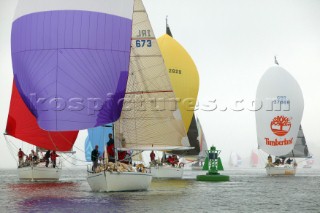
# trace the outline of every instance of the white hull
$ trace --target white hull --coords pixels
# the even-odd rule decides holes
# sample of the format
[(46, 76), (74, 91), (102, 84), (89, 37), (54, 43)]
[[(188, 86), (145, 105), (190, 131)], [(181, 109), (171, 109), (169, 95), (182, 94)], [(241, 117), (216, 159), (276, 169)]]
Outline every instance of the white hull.
[(183, 175), (183, 168), (170, 167), (164, 166), (158, 166), (156, 167), (152, 167), (150, 168), (152, 176), (156, 178), (179, 178), (181, 179)]
[(266, 168), (267, 175), (272, 176), (294, 176), (296, 173), (296, 167), (294, 166), (287, 165), (275, 166), (271, 166), (267, 165)]
[(30, 166), (28, 167), (26, 167), (18, 168), (18, 176), (20, 180), (25, 181), (58, 181), (60, 177), (61, 173), (61, 169), (56, 167), (57, 168), (47, 167), (40, 167), (34, 166), (36, 167)]
[(93, 191), (109, 192), (116, 191), (140, 191), (147, 190), (151, 184), (152, 176), (151, 174), (138, 172), (113, 172), (105, 171), (107, 172), (92, 173), (88, 172), (88, 176), (87, 179), (90, 186)]

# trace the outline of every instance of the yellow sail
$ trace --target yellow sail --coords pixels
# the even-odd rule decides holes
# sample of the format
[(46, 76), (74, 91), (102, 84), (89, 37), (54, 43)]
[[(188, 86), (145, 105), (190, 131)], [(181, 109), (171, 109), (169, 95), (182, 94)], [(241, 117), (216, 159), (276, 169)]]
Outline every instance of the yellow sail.
[(199, 77), (197, 69), (192, 59), (185, 49), (173, 38), (166, 34), (158, 38), (158, 43), (167, 68), (169, 73), (170, 80), (176, 97), (182, 99), (178, 104), (186, 130), (188, 130), (192, 119), (197, 98), (199, 87)]

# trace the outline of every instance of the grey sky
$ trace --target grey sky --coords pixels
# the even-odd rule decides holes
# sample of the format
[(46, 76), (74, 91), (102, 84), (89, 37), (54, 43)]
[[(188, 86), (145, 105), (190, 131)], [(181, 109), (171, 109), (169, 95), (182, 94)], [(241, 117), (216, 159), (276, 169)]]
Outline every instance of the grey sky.
[[(174, 38), (182, 44), (192, 57), (197, 65), (200, 76), (200, 85), (199, 98), (200, 104), (216, 99), (219, 108), (212, 112), (198, 111), (197, 113), (202, 123), (209, 145), (214, 144), (222, 150), (225, 164), (231, 151), (238, 151), (241, 156), (248, 157), (252, 149), (257, 147), (254, 113), (247, 110), (236, 112), (229, 109), (225, 111), (217, 110), (223, 105), (230, 107), (234, 101), (243, 99), (245, 104), (254, 99), (257, 86), (260, 78), (267, 68), (273, 65), (273, 56), (277, 54), (280, 65), (294, 76), (300, 85), (304, 95), (305, 107), (302, 123), (307, 141), (311, 142), (315, 148), (320, 140), (318, 125), (320, 118), (320, 83), (320, 19), (320, 1), (316, 0), (305, 1), (301, 0), (202, 0), (144, 0), (155, 33), (158, 37), (165, 33), (165, 16), (169, 16), (169, 22)], [(0, 130), (5, 130), (11, 91), (12, 75), (10, 48), (10, 28), (16, 0), (0, 0), (0, 95), (1, 99), (0, 110)], [(0, 167), (15, 167), (15, 162), (10, 156), (3, 137), (0, 144)], [(75, 146), (81, 147), (86, 133), (82, 131)], [(316, 150), (309, 150), (314, 153), (320, 152)]]

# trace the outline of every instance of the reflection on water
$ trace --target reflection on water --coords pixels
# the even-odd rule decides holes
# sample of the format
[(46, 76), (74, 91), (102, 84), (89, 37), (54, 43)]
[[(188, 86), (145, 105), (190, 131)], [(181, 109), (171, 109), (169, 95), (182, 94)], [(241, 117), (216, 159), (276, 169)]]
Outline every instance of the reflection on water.
[(90, 212), (94, 213), (101, 212), (193, 212), (212, 212), (214, 208), (218, 212), (319, 212), (319, 205), (317, 204), (320, 197), (318, 191), (320, 180), (320, 170), (300, 170), (296, 177), (266, 177), (264, 169), (249, 169), (247, 170), (230, 170), (223, 173), (230, 175), (232, 181), (219, 183), (205, 182), (198, 182), (194, 180), (198, 172), (192, 171), (186, 171), (183, 180), (157, 179), (153, 180), (150, 190), (142, 192), (127, 192), (101, 193), (91, 192), (90, 188), (86, 181), (86, 175), (85, 170), (68, 170), (64, 171), (61, 182), (47, 183), (37, 183), (19, 182), (16, 175), (16, 171), (12, 170), (2, 171), (0, 177), (0, 208), (1, 212)]

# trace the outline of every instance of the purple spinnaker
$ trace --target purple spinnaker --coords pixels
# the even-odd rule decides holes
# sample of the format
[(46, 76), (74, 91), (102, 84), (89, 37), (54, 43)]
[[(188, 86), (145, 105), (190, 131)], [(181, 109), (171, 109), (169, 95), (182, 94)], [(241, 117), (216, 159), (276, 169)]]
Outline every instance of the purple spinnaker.
[(28, 14), (14, 21), (12, 28), (12, 57), (15, 80), (21, 96), (31, 112), (36, 116), (39, 126), (46, 130), (55, 131), (87, 129), (116, 121), (120, 116), (122, 108), (122, 100), (124, 97), (129, 70), (132, 20), (109, 14), (85, 11), (51, 11)]

